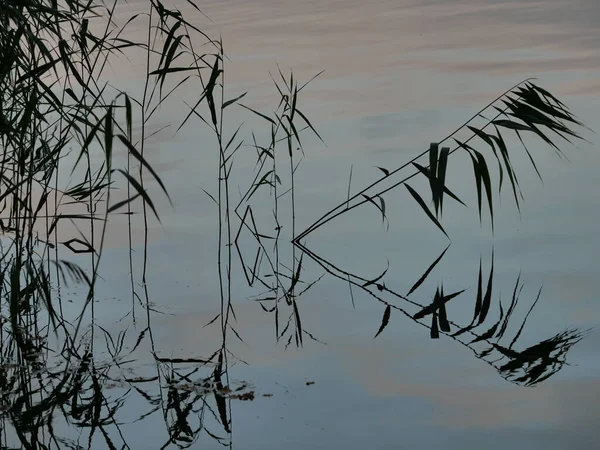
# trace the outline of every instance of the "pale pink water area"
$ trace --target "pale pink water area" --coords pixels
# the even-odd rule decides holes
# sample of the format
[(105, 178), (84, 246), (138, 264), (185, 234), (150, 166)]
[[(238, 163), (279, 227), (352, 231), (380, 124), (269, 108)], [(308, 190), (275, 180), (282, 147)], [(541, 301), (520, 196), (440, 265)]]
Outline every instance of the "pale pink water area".
[[(212, 22), (181, 0), (169, 4), (180, 6), (197, 26), (211, 35), (221, 33), (225, 47), (235, 69), (229, 72), (228, 80), (254, 89), (271, 85), (266, 71), (276, 71), (275, 63), (279, 63), (284, 70), (291, 69), (303, 80), (324, 69), (324, 73), (309, 94), (318, 98), (324, 115), (330, 113), (358, 116), (374, 113), (396, 112), (426, 106), (441, 107), (459, 100), (479, 102), (507, 86), (508, 82), (551, 73), (559, 76), (543, 80), (555, 89), (558, 84), (561, 93), (596, 95), (600, 92), (596, 74), (600, 67), (599, 8), (595, 0), (556, 0), (514, 1), (500, 0), (428, 1), (406, 0), (368, 1), (342, 0), (316, 1), (297, 0), (247, 1), (234, 0), (199, 2), (199, 6)], [(146, 5), (143, 1), (123, 4), (130, 11)]]

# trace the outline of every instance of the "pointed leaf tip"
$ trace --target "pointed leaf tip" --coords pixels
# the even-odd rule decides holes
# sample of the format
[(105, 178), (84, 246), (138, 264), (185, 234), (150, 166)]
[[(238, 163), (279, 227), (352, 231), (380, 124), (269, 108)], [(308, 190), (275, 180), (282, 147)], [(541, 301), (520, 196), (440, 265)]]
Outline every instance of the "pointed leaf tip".
[(391, 306), (389, 305), (388, 304), (384, 312), (381, 325), (374, 338), (377, 338), (386, 327), (388, 325), (391, 314)]

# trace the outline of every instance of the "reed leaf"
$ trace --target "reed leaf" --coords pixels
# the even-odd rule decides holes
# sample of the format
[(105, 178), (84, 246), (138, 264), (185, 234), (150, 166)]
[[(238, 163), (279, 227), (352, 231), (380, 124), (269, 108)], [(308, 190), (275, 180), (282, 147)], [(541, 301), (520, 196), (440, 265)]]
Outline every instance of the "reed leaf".
[(433, 223), (449, 238), (448, 234), (446, 232), (440, 223), (436, 218), (431, 212), (419, 194), (411, 187), (407, 184), (404, 185), (410, 193), (417, 202), (421, 207)]
[(388, 325), (391, 314), (391, 306), (387, 305), (384, 311), (381, 324), (374, 338), (377, 338), (381, 333), (387, 326)]
[(411, 288), (406, 296), (410, 296), (415, 290), (419, 288), (433, 270), (442, 259), (446, 253), (450, 246), (449, 244), (443, 251), (426, 270), (417, 281)]

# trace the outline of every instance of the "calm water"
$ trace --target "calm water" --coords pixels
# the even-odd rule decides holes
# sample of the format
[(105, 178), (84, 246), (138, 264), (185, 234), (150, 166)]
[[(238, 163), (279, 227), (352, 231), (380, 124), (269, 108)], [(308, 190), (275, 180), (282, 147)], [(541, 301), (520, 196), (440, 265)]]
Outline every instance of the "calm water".
[[(394, 310), (384, 332), (375, 339), (385, 307), (356, 288), (351, 299), (348, 283), (327, 275), (299, 299), (303, 327), (324, 344), (306, 338), (302, 348), (276, 341), (273, 317), (250, 298), (261, 290), (247, 288), (238, 265), (234, 269), (232, 292), (237, 319), (233, 325), (243, 342), (230, 333), (230, 386), (255, 394), (254, 401), (230, 400), (231, 435), (222, 427), (212, 395), (190, 406), (189, 427), (197, 430), (191, 448), (221, 448), (214, 435), (238, 449), (374, 448), (519, 449), (590, 449), (600, 440), (600, 384), (599, 333), (594, 329), (600, 322), (599, 212), (600, 158), (595, 134), (587, 133), (591, 144), (564, 145), (569, 163), (533, 139), (531, 145), (544, 180), (540, 182), (525, 158), (514, 157), (525, 199), (520, 216), (507, 189), (496, 207), (496, 230), (492, 236), (487, 219), (479, 226), (469, 160), (450, 164), (449, 186), (470, 204), (467, 209), (447, 204), (443, 223), (453, 242), (440, 264), (411, 298), (427, 306), (441, 282), (446, 293), (469, 289), (448, 308), (449, 318), (464, 326), (470, 323), (481, 259), (485, 284), (494, 257), (494, 293), (489, 324), (499, 319), (499, 297), (506, 313), (518, 276), (524, 287), (508, 333), (513, 337), (542, 287), (540, 299), (528, 318), (517, 347), (524, 349), (570, 328), (592, 330), (568, 352), (566, 365), (550, 379), (531, 388), (504, 379), (491, 364), (475, 356), (487, 346), (467, 347), (446, 336), (431, 340), (427, 329)], [(351, 167), (353, 192), (382, 175), (375, 166), (394, 169), (449, 133), (500, 93), (530, 75), (564, 101), (591, 129), (600, 130), (600, 7), (596, 0), (469, 0), (319, 1), (225, 0), (200, 4), (213, 23), (189, 9), (193, 21), (210, 34), (221, 33), (230, 62), (226, 68), (229, 98), (249, 90), (246, 104), (262, 111), (275, 109), (277, 98), (268, 73), (277, 74), (277, 64), (303, 81), (325, 68), (325, 72), (303, 92), (301, 106), (327, 144), (313, 138), (304, 141), (305, 158), (296, 173), (296, 229), (302, 230), (346, 198)], [(155, 358), (206, 358), (218, 347), (220, 327), (203, 327), (220, 312), (216, 261), (217, 208), (201, 189), (216, 193), (217, 154), (209, 132), (194, 125), (173, 136), (174, 130), (162, 130), (150, 144), (148, 156), (167, 186), (175, 206), (159, 200), (162, 223), (150, 222), (148, 290), (152, 308), (149, 315), (138, 305), (135, 325), (127, 314), (131, 305), (124, 221), (111, 223), (96, 307), (97, 322), (114, 335), (127, 328), (126, 348), (136, 349), (123, 366), (111, 369), (115, 382), (104, 395), (125, 402), (118, 412), (119, 428), (107, 428), (117, 448), (159, 448), (168, 442), (168, 426), (178, 421), (167, 406), (169, 391), (152, 382), (127, 384), (134, 377), (178, 380), (180, 386), (199, 377), (191, 363), (158, 369)], [(405, 294), (448, 243), (403, 189), (386, 195), (389, 231), (373, 205), (364, 206), (310, 235), (305, 245), (343, 270), (374, 278), (388, 268), (385, 285)], [(234, 186), (247, 184), (254, 168), (254, 151), (244, 146), (233, 170)], [(122, 60), (110, 67), (116, 84), (136, 92), (141, 80)], [(243, 120), (245, 137), (257, 123), (240, 109), (232, 110), (229, 133)], [(152, 127), (182, 120), (184, 107), (162, 111)], [(56, 427), (85, 447), (88, 436), (59, 422)], [(306, 262), (304, 278), (309, 283), (324, 274), (320, 266)], [(146, 3), (141, 1), (121, 5), (120, 15), (127, 17)], [(258, 218), (271, 214), (270, 208), (255, 204)], [(92, 448), (106, 448), (104, 438), (96, 436)], [(143, 40), (144, 29), (132, 27), (130, 34)], [(142, 234), (139, 222), (133, 236), (139, 246)], [(152, 325), (152, 346), (142, 331)], [(132, 59), (135, 68), (143, 71), (143, 60)], [(420, 309), (407, 303), (406, 311), (412, 315)], [(291, 246), (282, 253), (291, 262)]]

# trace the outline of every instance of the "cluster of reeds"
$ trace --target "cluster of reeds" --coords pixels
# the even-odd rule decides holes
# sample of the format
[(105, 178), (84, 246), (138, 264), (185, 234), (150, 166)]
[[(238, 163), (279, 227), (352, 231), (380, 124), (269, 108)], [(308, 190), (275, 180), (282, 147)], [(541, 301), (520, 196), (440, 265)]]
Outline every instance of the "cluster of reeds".
[[(246, 93), (230, 95), (226, 87), (226, 58), (221, 41), (212, 39), (177, 10), (155, 0), (123, 25), (116, 25), (117, 2), (28, 0), (0, 2), (0, 230), (0, 418), (3, 430), (11, 429), (11, 444), (5, 430), (0, 438), (3, 446), (18, 445), (24, 448), (80, 448), (78, 442), (55, 432), (57, 423), (87, 430), (86, 445), (91, 448), (100, 439), (107, 448), (128, 447), (123, 426), (117, 418), (120, 409), (134, 395), (148, 403), (136, 422), (161, 412), (168, 435), (165, 445), (193, 446), (202, 432), (225, 445), (231, 445), (231, 386), (227, 343), (231, 332), (237, 338), (234, 281), (242, 279), (255, 294), (252, 299), (274, 317), (275, 340), (302, 346), (306, 337), (317, 340), (301, 320), (301, 297), (323, 277), (307, 281), (303, 275), (307, 261), (313, 260), (325, 273), (361, 290), (385, 306), (377, 336), (389, 325), (393, 310), (429, 328), (432, 339), (445, 335), (474, 351), (476, 356), (495, 366), (504, 377), (518, 384), (534, 385), (562, 368), (566, 352), (583, 334), (571, 329), (523, 350), (514, 347), (540, 294), (534, 299), (516, 334), (505, 344), (509, 322), (519, 302), (522, 284), (518, 276), (507, 312), (499, 300), (499, 318), (492, 321), (493, 261), (485, 284), (480, 263), (472, 321), (451, 321), (450, 301), (465, 292), (446, 293), (440, 284), (429, 304), (412, 299), (446, 253), (445, 249), (405, 295), (385, 286), (386, 271), (375, 278), (340, 269), (309, 248), (307, 241), (312, 232), (359, 206), (375, 207), (387, 222), (385, 195), (404, 185), (426, 215), (443, 233), (442, 216), (445, 198), (464, 203), (445, 183), (451, 154), (463, 150), (471, 158), (480, 217), (486, 203), (493, 227), (494, 212), (493, 191), (507, 183), (519, 208), (522, 198), (505, 133), (515, 133), (539, 176), (536, 163), (525, 144), (524, 134), (532, 134), (562, 154), (554, 140), (580, 138), (573, 127), (583, 126), (557, 98), (528, 79), (497, 98), (449, 136), (395, 170), (380, 168), (382, 176), (354, 195), (350, 195), (301, 233), (296, 229), (296, 173), (304, 155), (305, 134), (321, 137), (300, 106), (301, 93), (307, 85), (279, 70), (273, 81), (280, 101), (272, 112), (260, 112), (242, 103)], [(198, 98), (186, 101), (187, 113), (176, 129), (199, 122), (212, 131), (218, 159), (213, 186), (205, 191), (217, 205), (217, 243), (216, 262), (220, 291), (220, 311), (208, 325), (220, 326), (221, 338), (210, 355), (166, 358), (156, 352), (152, 329), (151, 291), (147, 282), (149, 220), (159, 212), (147, 189), (151, 181), (168, 197), (166, 186), (144, 156), (153, 134), (148, 129), (166, 102), (176, 98), (178, 90), (196, 82)], [(95, 292), (110, 215), (125, 215), (128, 221), (132, 335), (124, 329), (115, 336), (96, 321)], [(105, 71), (113, 58), (125, 58), (131, 50), (145, 55), (145, 80), (140, 98), (124, 92), (106, 80)], [(249, 184), (240, 188), (231, 178), (237, 153), (249, 150), (256, 153), (256, 165)], [(266, 127), (264, 134), (247, 133), (241, 125), (229, 131), (227, 114), (233, 107), (259, 118)], [(130, 376), (135, 352), (145, 346), (153, 354), (156, 373)], [(141, 267), (134, 263), (132, 229), (138, 216), (145, 234)], [(142, 43), (124, 38), (128, 24), (142, 21), (148, 32)], [(432, 202), (406, 182), (420, 175), (427, 178)], [(65, 303), (61, 288), (78, 283), (81, 296), (75, 303)], [(216, 421), (227, 435), (221, 436), (207, 426), (209, 420)], [(498, 168), (498, 187), (492, 185), (492, 164)], [(145, 312), (142, 321), (135, 316), (140, 307)], [(98, 356), (104, 351), (110, 356), (109, 361)]]
[[(131, 251), (131, 221), (134, 205), (141, 206), (145, 231), (148, 224), (147, 209), (159, 216), (144, 184), (148, 176), (167, 194), (161, 179), (144, 157), (144, 149), (150, 136), (146, 126), (172, 92), (186, 80), (175, 79), (170, 87), (166, 81), (182, 71), (178, 61), (186, 60), (186, 69), (201, 79), (202, 61), (192, 48), (197, 36), (207, 37), (177, 11), (165, 8), (160, 1), (150, 1), (147, 10), (133, 17), (124, 26), (116, 25), (115, 11), (118, 2), (32, 0), (0, 3), (0, 146), (3, 152), (0, 167), (1, 254), (0, 259), (0, 407), (3, 449), (17, 443), (23, 448), (77, 446), (76, 442), (54, 433), (57, 422), (88, 430), (88, 447), (99, 438), (110, 448), (117, 448), (113, 441), (121, 432), (115, 415), (124, 403), (124, 395), (111, 398), (105, 394), (105, 388), (116, 383), (125, 346), (125, 331), (114, 338), (95, 320), (95, 291), (110, 215), (125, 214), (129, 219), (129, 235)], [(141, 99), (134, 98), (108, 82), (104, 71), (113, 58), (125, 57), (129, 51), (141, 51), (147, 56), (146, 81)], [(123, 37), (126, 28), (132, 21), (147, 19), (148, 41), (136, 43)], [(141, 281), (136, 280), (131, 256), (132, 312), (135, 321), (135, 303), (144, 291), (147, 261), (145, 245)], [(70, 285), (79, 285), (80, 299), (67, 304), (61, 291)], [(97, 334), (107, 342), (100, 352), (108, 351), (113, 361), (109, 364), (97, 358)], [(139, 335), (131, 353), (149, 333), (147, 327)], [(89, 261), (72, 259), (79, 254), (89, 254)]]

